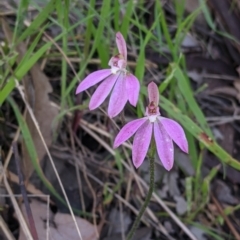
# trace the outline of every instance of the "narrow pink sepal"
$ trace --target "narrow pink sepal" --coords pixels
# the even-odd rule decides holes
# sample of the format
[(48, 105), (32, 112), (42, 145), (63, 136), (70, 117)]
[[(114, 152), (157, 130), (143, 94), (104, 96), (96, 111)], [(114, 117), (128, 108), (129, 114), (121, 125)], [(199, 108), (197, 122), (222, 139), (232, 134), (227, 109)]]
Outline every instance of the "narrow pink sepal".
[(148, 151), (151, 140), (152, 132), (152, 123), (149, 123), (151, 122), (147, 120), (137, 131), (134, 137), (132, 154), (132, 158), (134, 166), (137, 168), (141, 165), (145, 158)]
[(165, 169), (169, 171), (173, 166), (174, 160), (174, 149), (172, 140), (165, 130), (162, 124), (158, 121), (158, 120), (154, 122), (154, 133), (155, 141), (157, 149), (158, 155)]
[(116, 116), (121, 112), (125, 105), (127, 101), (127, 94), (125, 81), (125, 77), (124, 73), (120, 73), (119, 77), (113, 89), (110, 99), (108, 109), (108, 114), (110, 118), (112, 118)]
[(119, 53), (124, 57), (125, 61), (127, 61), (127, 48), (126, 43), (124, 38), (120, 32), (117, 32), (116, 35), (116, 42)]
[(119, 76), (119, 74), (114, 74), (110, 76), (101, 83), (95, 91), (91, 98), (90, 102), (89, 103), (89, 109), (91, 110), (95, 109), (100, 106), (107, 97), (112, 89), (117, 80)]
[(183, 128), (175, 121), (174, 120), (162, 117), (159, 117), (159, 119), (162, 124), (164, 128), (168, 134), (172, 139), (179, 147), (181, 150), (187, 153), (188, 153), (188, 144)]
[(147, 117), (139, 119), (135, 120), (134, 120), (126, 124), (120, 131), (116, 137), (114, 143), (113, 147), (116, 148), (129, 139), (139, 128), (143, 123), (147, 121)]
[(76, 90), (76, 94), (77, 94), (87, 89), (103, 80), (112, 74), (111, 69), (103, 69), (94, 72), (90, 74), (83, 80), (81, 82), (78, 86)]
[(127, 91), (128, 99), (131, 105), (133, 105), (135, 107), (137, 105), (138, 97), (139, 97), (140, 85), (138, 79), (132, 74), (127, 74), (126, 79), (126, 87)]
[(149, 103), (154, 102), (155, 106), (158, 106), (159, 104), (159, 91), (157, 85), (153, 82), (152, 82), (148, 84), (148, 89)]

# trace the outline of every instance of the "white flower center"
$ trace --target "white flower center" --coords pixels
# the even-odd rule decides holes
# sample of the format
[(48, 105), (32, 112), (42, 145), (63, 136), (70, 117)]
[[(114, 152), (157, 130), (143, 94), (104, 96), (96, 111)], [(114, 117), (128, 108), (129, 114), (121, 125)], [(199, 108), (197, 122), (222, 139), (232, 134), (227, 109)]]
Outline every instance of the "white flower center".
[(111, 70), (112, 74), (116, 74), (119, 71), (121, 71), (125, 73), (127, 72), (126, 67), (127, 63), (119, 53), (118, 55), (114, 56), (110, 59), (108, 64), (111, 68)]
[(111, 70), (112, 74), (116, 74), (119, 70), (119, 68), (117, 67), (113, 67), (115, 66), (111, 67)]
[(150, 122), (153, 123), (155, 122), (158, 116), (159, 115), (151, 115), (149, 116), (148, 117)]

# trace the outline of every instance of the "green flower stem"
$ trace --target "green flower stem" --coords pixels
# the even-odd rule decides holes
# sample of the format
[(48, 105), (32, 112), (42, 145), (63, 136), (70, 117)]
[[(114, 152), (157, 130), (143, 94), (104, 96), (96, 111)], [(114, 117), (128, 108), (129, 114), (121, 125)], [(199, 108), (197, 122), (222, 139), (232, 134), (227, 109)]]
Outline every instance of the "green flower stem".
[(138, 215), (129, 233), (128, 234), (126, 239), (129, 240), (131, 240), (138, 226), (142, 216), (145, 211), (145, 210), (149, 203), (150, 202), (154, 187), (154, 163), (155, 149), (155, 145), (151, 150), (149, 156), (150, 174), (150, 180), (149, 189), (144, 203), (140, 210)]

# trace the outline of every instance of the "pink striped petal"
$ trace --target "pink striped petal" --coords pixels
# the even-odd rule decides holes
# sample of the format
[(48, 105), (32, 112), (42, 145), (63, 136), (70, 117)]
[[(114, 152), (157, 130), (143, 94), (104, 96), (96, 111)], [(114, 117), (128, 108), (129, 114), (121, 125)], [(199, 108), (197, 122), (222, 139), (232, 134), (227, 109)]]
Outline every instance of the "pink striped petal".
[(133, 163), (136, 168), (137, 168), (141, 165), (145, 158), (148, 151), (151, 140), (152, 132), (152, 123), (149, 123), (151, 122), (147, 120), (141, 127), (140, 126), (134, 137), (132, 155)]
[(126, 43), (124, 38), (120, 32), (117, 32), (116, 35), (116, 42), (119, 53), (124, 57), (125, 61), (127, 61), (127, 48)]
[(103, 80), (112, 74), (111, 69), (102, 69), (104, 70), (99, 70), (94, 72), (90, 74), (83, 80), (81, 82), (78, 86), (76, 90), (76, 94), (77, 94), (87, 89)]
[(174, 160), (174, 151), (173, 144), (172, 140), (168, 134), (165, 130), (162, 124), (161, 124), (158, 120), (154, 122), (154, 134), (157, 150), (159, 157), (165, 169), (169, 171), (173, 166)]
[(152, 82), (148, 84), (148, 89), (149, 103), (153, 102), (155, 105), (156, 106), (160, 105), (159, 104), (159, 91), (157, 85), (153, 82)]
[(181, 150), (187, 153), (188, 153), (188, 144), (183, 128), (175, 121), (167, 118), (161, 117), (159, 117), (159, 119), (162, 124), (164, 128), (168, 134), (177, 145), (178, 145)]
[(89, 105), (89, 109), (91, 110), (95, 109), (100, 106), (109, 94), (118, 78), (119, 78), (119, 74), (113, 74), (103, 81), (98, 87), (92, 96)]
[(138, 80), (135, 76), (131, 74), (127, 74), (126, 79), (126, 88), (128, 96), (128, 99), (131, 105), (133, 105), (135, 107), (137, 103), (139, 95), (140, 87), (139, 81)]
[(116, 137), (114, 143), (114, 148), (116, 148), (122, 144), (124, 142), (130, 138), (139, 128), (145, 121), (146, 123), (147, 117), (135, 120), (134, 120), (126, 124), (120, 131)]
[(108, 109), (108, 114), (110, 118), (112, 118), (116, 116), (121, 112), (125, 105), (127, 101), (127, 94), (126, 87), (125, 74), (121, 73), (115, 85), (110, 98)]

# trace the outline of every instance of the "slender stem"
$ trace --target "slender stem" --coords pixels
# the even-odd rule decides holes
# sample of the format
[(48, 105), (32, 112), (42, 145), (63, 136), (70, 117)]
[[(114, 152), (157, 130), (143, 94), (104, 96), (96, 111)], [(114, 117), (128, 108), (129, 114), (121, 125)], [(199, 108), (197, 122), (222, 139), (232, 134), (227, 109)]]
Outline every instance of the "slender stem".
[[(149, 189), (144, 203), (140, 210), (138, 215), (129, 233), (128, 234), (126, 239), (129, 240), (131, 240), (134, 235), (135, 232), (140, 222), (142, 216), (145, 211), (145, 210), (149, 203), (150, 202), (154, 187), (154, 157), (155, 151), (150, 151), (151, 153), (149, 155), (150, 174), (150, 178)], [(154, 147), (153, 147), (154, 149), (156, 148)]]

